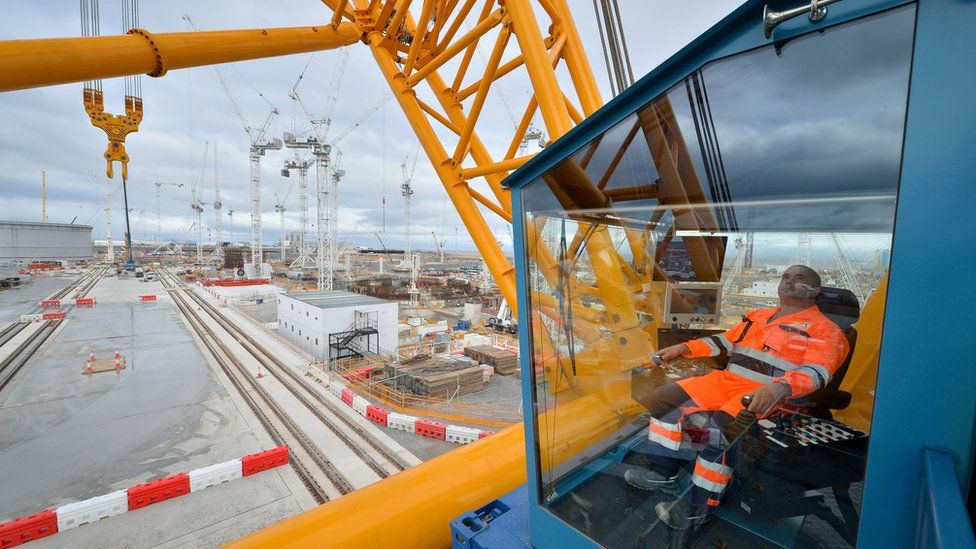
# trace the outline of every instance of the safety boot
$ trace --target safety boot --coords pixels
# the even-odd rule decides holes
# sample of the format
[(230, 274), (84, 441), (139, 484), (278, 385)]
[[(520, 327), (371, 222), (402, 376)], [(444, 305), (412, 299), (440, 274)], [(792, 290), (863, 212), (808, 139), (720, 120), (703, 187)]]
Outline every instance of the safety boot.
[(631, 468), (624, 472), (624, 480), (630, 485), (641, 490), (650, 491), (662, 492), (674, 495), (678, 494), (680, 489), (678, 479), (678, 475), (668, 476), (664, 475), (653, 470), (638, 466)]
[(708, 515), (707, 508), (692, 506), (686, 499), (682, 497), (669, 502), (660, 502), (655, 507), (656, 514), (660, 520), (672, 530), (685, 530), (694, 529), (704, 523)]

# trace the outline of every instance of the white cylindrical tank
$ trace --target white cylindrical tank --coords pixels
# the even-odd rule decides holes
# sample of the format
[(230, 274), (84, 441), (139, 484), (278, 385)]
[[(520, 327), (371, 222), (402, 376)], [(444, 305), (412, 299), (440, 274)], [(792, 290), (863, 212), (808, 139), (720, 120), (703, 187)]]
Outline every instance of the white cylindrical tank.
[(480, 316), (482, 311), (482, 307), (481, 303), (465, 303), (463, 313), (463, 319), (474, 322), (478, 320)]

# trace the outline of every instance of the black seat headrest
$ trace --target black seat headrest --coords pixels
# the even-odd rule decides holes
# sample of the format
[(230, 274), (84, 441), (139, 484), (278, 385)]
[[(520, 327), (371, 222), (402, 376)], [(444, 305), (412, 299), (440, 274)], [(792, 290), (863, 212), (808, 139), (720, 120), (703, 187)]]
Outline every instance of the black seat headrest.
[(851, 325), (859, 319), (860, 309), (858, 300), (854, 293), (848, 289), (829, 287), (822, 287), (821, 292), (816, 299), (816, 303), (821, 312), (843, 330), (847, 330)]

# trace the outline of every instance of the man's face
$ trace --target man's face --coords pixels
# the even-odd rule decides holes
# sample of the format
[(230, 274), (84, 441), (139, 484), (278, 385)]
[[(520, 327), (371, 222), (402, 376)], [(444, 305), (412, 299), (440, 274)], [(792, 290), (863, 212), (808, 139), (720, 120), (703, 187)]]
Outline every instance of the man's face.
[(782, 277), (778, 287), (778, 294), (781, 299), (786, 298), (809, 300), (815, 299), (819, 292), (819, 288), (815, 287), (816, 281), (812, 277), (809, 272), (802, 268), (792, 267), (785, 272)]

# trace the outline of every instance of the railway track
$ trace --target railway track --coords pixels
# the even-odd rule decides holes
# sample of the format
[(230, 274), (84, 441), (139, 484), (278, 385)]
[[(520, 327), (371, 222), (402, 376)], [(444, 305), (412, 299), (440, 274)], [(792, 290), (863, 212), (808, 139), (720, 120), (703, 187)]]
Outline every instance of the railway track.
[[(37, 351), (48, 339), (61, 323), (61, 319), (47, 321), (24, 341), (20, 343), (14, 351), (0, 362), (0, 393), (8, 385), (22, 368), (27, 364)], [(61, 299), (73, 292), (72, 299), (85, 297), (106, 272), (106, 268), (101, 268), (89, 272), (70, 285), (46, 299)], [(7, 327), (0, 335), (0, 348), (23, 331), (31, 323), (19, 322)], [(66, 311), (72, 309), (75, 305), (69, 304), (62, 309)], [(37, 312), (41, 307), (35, 307), (32, 311)]]
[(324, 454), (305, 432), (281, 407), (260, 383), (253, 378), (251, 372), (228, 346), (223, 337), (205, 320), (202, 308), (198, 312), (194, 302), (180, 286), (179, 280), (167, 273), (162, 273), (161, 280), (177, 306), (223, 371), (277, 445), (287, 445), (290, 449), (292, 467), (317, 502), (322, 503), (350, 492), (355, 489), (346, 477)]
[[(361, 427), (341, 412), (338, 405), (315, 389), (310, 381), (290, 368), (265, 346), (249, 335), (237, 324), (222, 313), (204, 298), (189, 288), (186, 293), (202, 309), (207, 310), (214, 319), (262, 364), (268, 372), (272, 375), (309, 410), (319, 419), (381, 478), (394, 474), (409, 467), (400, 457), (378, 442)], [(379, 459), (373, 456), (378, 454)]]

